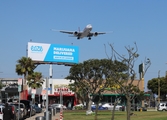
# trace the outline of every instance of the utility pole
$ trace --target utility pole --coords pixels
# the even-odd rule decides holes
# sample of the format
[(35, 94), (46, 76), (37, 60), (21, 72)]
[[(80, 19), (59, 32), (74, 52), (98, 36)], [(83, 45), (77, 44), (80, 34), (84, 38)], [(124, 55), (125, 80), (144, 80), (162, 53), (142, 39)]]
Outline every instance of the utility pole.
[[(144, 64), (142, 62), (139, 66), (139, 73), (140, 77), (139, 75), (140, 78), (142, 89), (141, 89), (144, 93), (144, 71), (145, 73), (144, 68)], [(144, 107), (144, 100), (141, 101), (141, 106)]]
[(158, 103), (160, 103), (160, 69), (158, 72)]

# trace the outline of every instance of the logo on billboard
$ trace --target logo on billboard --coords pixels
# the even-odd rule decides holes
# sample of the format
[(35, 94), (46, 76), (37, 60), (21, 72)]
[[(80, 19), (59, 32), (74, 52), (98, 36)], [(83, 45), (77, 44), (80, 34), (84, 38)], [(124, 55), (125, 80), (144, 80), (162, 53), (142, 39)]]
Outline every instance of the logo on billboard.
[(31, 51), (34, 52), (42, 52), (43, 50), (42, 46), (31, 46)]

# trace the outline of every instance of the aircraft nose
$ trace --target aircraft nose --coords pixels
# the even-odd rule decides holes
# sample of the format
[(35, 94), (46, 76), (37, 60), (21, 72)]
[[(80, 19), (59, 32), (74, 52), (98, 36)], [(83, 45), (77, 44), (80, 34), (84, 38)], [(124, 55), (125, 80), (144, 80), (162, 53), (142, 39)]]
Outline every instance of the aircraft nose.
[(90, 29), (92, 29), (92, 25), (90, 24), (89, 23), (86, 27)]

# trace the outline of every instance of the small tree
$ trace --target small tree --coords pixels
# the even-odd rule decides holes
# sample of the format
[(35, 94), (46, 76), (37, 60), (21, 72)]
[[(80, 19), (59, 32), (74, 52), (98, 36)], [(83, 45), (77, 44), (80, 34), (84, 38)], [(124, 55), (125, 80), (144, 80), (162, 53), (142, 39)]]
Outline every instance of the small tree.
[[(128, 54), (127, 58), (125, 55), (120, 55), (114, 48), (112, 44), (109, 44), (112, 53), (111, 57), (107, 57), (112, 61), (116, 61), (115, 60), (119, 61), (123, 63), (127, 66), (127, 70), (123, 73), (122, 73), (118, 71), (119, 69), (115, 71), (115, 75), (113, 75), (113, 79), (115, 76), (114, 82), (119, 85), (121, 89), (121, 94), (122, 92), (125, 96), (127, 101), (127, 105), (126, 109), (127, 113), (127, 120), (130, 120), (131, 106), (131, 102), (135, 97), (136, 95), (140, 93), (138, 89), (139, 89), (139, 83), (142, 81), (140, 80), (139, 79), (137, 85), (134, 86), (134, 81), (136, 77), (136, 73), (137, 74), (134, 68), (135, 64), (136, 61), (139, 56), (138, 51), (138, 49), (136, 43), (135, 44), (135, 48), (133, 47), (125, 47), (126, 50)], [(142, 78), (143, 78), (148, 68), (150, 67), (151, 63), (149, 59), (146, 59), (144, 63), (145, 67), (144, 74), (143, 72)], [(121, 75), (121, 74), (125, 74), (123, 75), (125, 76), (120, 79), (120, 77), (116, 77)], [(117, 66), (118, 68), (121, 66)]]

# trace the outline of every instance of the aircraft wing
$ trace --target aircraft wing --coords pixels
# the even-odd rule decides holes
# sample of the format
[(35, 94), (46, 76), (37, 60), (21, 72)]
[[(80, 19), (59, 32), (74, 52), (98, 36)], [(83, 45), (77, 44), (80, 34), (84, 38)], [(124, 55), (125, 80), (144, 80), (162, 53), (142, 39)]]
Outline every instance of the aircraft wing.
[(87, 37), (90, 37), (99, 35), (106, 34), (106, 32), (90, 32)]
[(63, 33), (70, 34), (74, 35), (69, 37), (78, 37), (78, 39), (80, 39), (80, 35), (81, 36), (83, 32), (73, 31), (60, 30), (50, 29), (53, 31), (57, 31)]
[(70, 34), (74, 34), (74, 31), (68, 31), (60, 30), (59, 32)]
[(58, 32), (64, 33), (71, 34), (75, 35), (72, 37), (80, 37), (82, 34), (82, 32), (72, 31), (67, 31), (61, 30)]
[(106, 34), (106, 32), (96, 32), (93, 34), (97, 34), (95, 33), (99, 34), (97, 35)]

